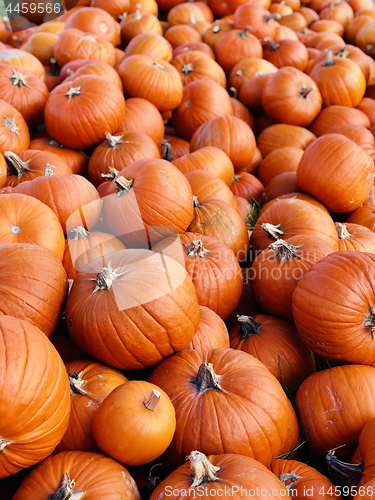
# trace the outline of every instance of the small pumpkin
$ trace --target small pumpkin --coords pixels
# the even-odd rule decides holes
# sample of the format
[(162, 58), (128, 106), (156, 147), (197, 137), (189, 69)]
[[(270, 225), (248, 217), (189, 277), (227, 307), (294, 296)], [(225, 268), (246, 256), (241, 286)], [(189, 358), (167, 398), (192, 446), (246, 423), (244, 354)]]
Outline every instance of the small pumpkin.
[(199, 306), (200, 312), (200, 322), (197, 330), (192, 340), (184, 350), (206, 350), (220, 348), (228, 348), (230, 347), (228, 331), (225, 323), (216, 313), (207, 307), (203, 306)]

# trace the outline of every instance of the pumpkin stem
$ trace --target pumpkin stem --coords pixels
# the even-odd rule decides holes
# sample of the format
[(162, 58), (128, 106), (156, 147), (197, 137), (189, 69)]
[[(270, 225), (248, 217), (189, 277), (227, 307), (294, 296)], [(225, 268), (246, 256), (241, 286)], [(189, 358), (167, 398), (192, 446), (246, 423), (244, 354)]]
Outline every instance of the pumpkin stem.
[(77, 226), (70, 230), (70, 234), (72, 235), (72, 238), (69, 238), (70, 240), (75, 239), (73, 240), (78, 240), (86, 238), (90, 237), (89, 236), (89, 232), (82, 226)]
[(190, 244), (185, 244), (183, 245), (187, 251), (187, 257), (195, 257), (204, 258), (209, 252), (210, 254), (210, 250), (205, 249), (202, 241), (200, 240), (195, 240), (189, 245)]
[(216, 34), (220, 32), (221, 31), (221, 27), (217, 25), (213, 27), (212, 32)]
[(133, 19), (135, 20), (139, 20), (142, 19), (141, 8), (141, 4), (137, 3), (135, 7), (134, 15)]
[(193, 25), (197, 24), (197, 22), (194, 14), (193, 11), (190, 11), (190, 24)]
[(50, 164), (48, 163), (47, 163), (44, 168), (44, 176), (48, 176), (55, 175)]
[(108, 167), (109, 173), (101, 173), (101, 177), (105, 180), (113, 180), (119, 173), (119, 172), (116, 168), (112, 167)]
[(173, 158), (171, 145), (170, 144), (167, 140), (163, 139), (162, 144), (164, 147), (163, 155), (163, 159), (170, 162), (173, 162)]
[(7, 75), (7, 79), (8, 77), (10, 79), (12, 83), (12, 87), (17, 86), (20, 88), (25, 87), (31, 90), (32, 90), (32, 86), (31, 88), (26, 82), (26, 79), (29, 77), (26, 75), (22, 75), (21, 73), (17, 73), (17, 72), (13, 67), (13, 75)]
[(352, 238), (353, 236), (353, 235), (349, 233), (345, 224), (340, 223), (336, 223), (336, 229), (338, 236), (339, 239), (345, 239)]
[(276, 43), (274, 40), (269, 37), (265, 37), (264, 40), (265, 41), (269, 43), (271, 47), (271, 51), (275, 51), (280, 48), (280, 44)]
[(148, 409), (152, 411), (154, 411), (156, 408), (161, 396), (161, 393), (157, 390), (153, 389), (148, 397), (144, 402), (144, 406)]
[(369, 304), (369, 313), (364, 322), (363, 325), (365, 328), (369, 328), (371, 335), (372, 338), (375, 339), (375, 309), (373, 305)]
[(74, 394), (87, 395), (87, 393), (83, 388), (84, 383), (85, 385), (85, 379), (84, 381), (81, 377), (83, 373), (82, 371), (79, 373), (76, 372), (68, 373), (68, 377), (70, 385), (70, 394)]
[(327, 56), (325, 62), (325, 67), (332, 66), (333, 66), (333, 51), (329, 51), (327, 54)]
[(19, 128), (15, 122), (13, 116), (11, 118), (7, 118), (7, 117), (3, 115), (4, 123), (5, 127), (6, 126), (10, 132), (15, 133), (18, 137), (19, 135)]
[(75, 96), (80, 95), (81, 87), (77, 87), (77, 88), (72, 87), (64, 94), (66, 96), (70, 99), (74, 97)]
[(263, 223), (261, 227), (264, 230), (272, 237), (276, 240), (277, 240), (282, 236), (285, 234), (281, 227), (281, 223), (276, 226), (269, 223)]
[(334, 470), (338, 472), (348, 478), (349, 478), (358, 485), (362, 477), (364, 469), (364, 462), (362, 461), (357, 464), (346, 463), (340, 460), (335, 456), (335, 452), (337, 448), (334, 448), (327, 453), (326, 457), (326, 461), (329, 466)]
[(162, 65), (155, 61), (155, 62), (152, 63), (152, 67), (153, 66), (161, 70), (165, 71), (165, 69)]
[(116, 147), (122, 144), (123, 144), (122, 138), (122, 134), (121, 136), (114, 136), (109, 133), (110, 132), (106, 132), (106, 138), (107, 142), (105, 146), (105, 148), (112, 148), (116, 149)]
[(191, 382), (198, 387), (199, 393), (203, 393), (207, 390), (212, 389), (222, 391), (220, 384), (221, 375), (216, 375), (213, 369), (213, 364), (204, 362), (200, 365), (199, 370), (197, 375)]
[(241, 177), (237, 174), (234, 174), (232, 181), (233, 182), (239, 182), (240, 178)]
[(92, 293), (93, 294), (99, 292), (106, 291), (110, 290), (114, 282), (123, 275), (125, 274), (125, 272), (119, 273), (117, 269), (111, 269), (111, 264), (109, 261), (108, 267), (104, 267), (99, 270), (96, 277), (91, 280), (96, 282), (95, 288)]
[(268, 23), (271, 19), (280, 19), (281, 17), (282, 16), (278, 13), (273, 13), (275, 14), (268, 14), (263, 16), (264, 21)]
[(260, 334), (259, 329), (262, 325), (262, 323), (258, 322), (255, 321), (252, 317), (245, 315), (237, 315), (237, 320), (239, 324), (241, 333), (242, 333), (242, 337), (241, 340), (244, 341), (250, 336), (253, 335), (258, 335)]
[(118, 195), (119, 196), (123, 195), (131, 189), (135, 179), (129, 180), (122, 176), (121, 176), (114, 180), (114, 181)]
[(52, 58), (50, 59), (51, 67), (51, 71), (50, 75), (53, 76), (59, 76), (60, 74), (59, 67), (57, 63), (56, 59)]
[(0, 453), (2, 453), (4, 451), (5, 447), (11, 444), (10, 441), (8, 441), (2, 438), (0, 438)]
[(28, 165), (29, 167), (30, 160), (24, 162), (14, 153), (10, 151), (4, 151), (4, 156), (8, 161), (10, 165), (9, 166), (14, 169), (14, 170), (17, 174), (17, 178), (21, 178), (23, 174), (29, 171)]
[(242, 31), (238, 33), (238, 36), (242, 38), (243, 39), (248, 38), (247, 30), (248, 31), (253, 31), (253, 28), (250, 26), (246, 26)]
[(198, 200), (197, 196), (194, 195), (193, 198), (194, 207), (196, 207), (200, 206), (200, 202)]
[[(289, 472), (291, 473), (285, 473), (278, 476), (278, 478), (283, 484), (289, 493), (289, 490), (293, 488), (300, 478), (301, 479), (303, 478), (302, 477), (297, 475), (293, 472)], [(288, 482), (288, 484), (284, 483)]]
[(221, 467), (214, 466), (208, 459), (204, 454), (198, 451), (192, 451), (187, 458), (190, 462), (190, 468), (194, 470), (194, 475), (192, 483), (190, 487), (193, 488), (202, 484), (203, 483), (219, 481), (219, 479), (216, 475), (221, 469)]
[(189, 64), (185, 64), (182, 68), (181, 71), (186, 75), (194, 71), (194, 67), (192, 63), (187, 63)]
[[(238, 92), (236, 88), (234, 87), (230, 87), (229, 90), (230, 95), (235, 99), (237, 100), (238, 98)], [(242, 73), (243, 72), (239, 70), (236, 73), (237, 76), (241, 76), (237, 74), (240, 72)]]
[(335, 51), (335, 56), (339, 57), (346, 58), (349, 56), (349, 52), (346, 49), (346, 45), (344, 45), (341, 49), (336, 52)]
[(84, 494), (84, 492), (80, 492), (74, 493), (73, 491), (76, 484), (74, 480), (70, 480), (69, 474), (66, 472), (63, 476), (59, 489), (54, 493), (50, 494), (47, 498), (47, 500), (79, 500)]
[(91, 35), (87, 34), (83, 34), (85, 35), (82, 35), (82, 39), (91, 41), (91, 42), (95, 43), (97, 42), (96, 38)]
[(271, 256), (270, 259), (280, 259), (281, 264), (288, 260), (294, 258), (301, 259), (302, 257), (295, 252), (301, 247), (301, 245), (295, 246), (291, 245), (282, 239), (278, 239), (278, 240), (268, 246), (269, 250), (276, 252), (276, 255)]
[(299, 93), (301, 98), (306, 99), (309, 93), (314, 90), (314, 87), (307, 87), (303, 86), (300, 90), (299, 88)]

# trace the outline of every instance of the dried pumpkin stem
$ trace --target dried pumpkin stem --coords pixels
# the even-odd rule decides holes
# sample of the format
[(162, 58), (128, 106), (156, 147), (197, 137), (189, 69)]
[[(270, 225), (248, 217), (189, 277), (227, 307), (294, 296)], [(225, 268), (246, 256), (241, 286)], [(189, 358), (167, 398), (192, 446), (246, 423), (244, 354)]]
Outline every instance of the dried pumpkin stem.
[(187, 458), (190, 462), (190, 468), (194, 470), (194, 475), (192, 483), (190, 487), (193, 488), (198, 486), (203, 483), (219, 481), (219, 479), (216, 475), (221, 469), (221, 467), (214, 466), (208, 459), (204, 454), (198, 451), (192, 451)]
[(364, 322), (363, 325), (365, 328), (369, 328), (371, 335), (372, 338), (375, 339), (375, 309), (373, 305), (369, 304), (369, 313)]
[(81, 499), (85, 492), (78, 492), (74, 493), (74, 488), (76, 484), (74, 480), (70, 480), (69, 474), (66, 472), (63, 476), (59, 489), (54, 493), (50, 494), (47, 498), (47, 500), (77, 500)]
[(216, 34), (220, 32), (221, 31), (221, 27), (216, 25), (216, 26), (213, 27), (212, 32)]
[(276, 240), (280, 239), (279, 238), (285, 234), (281, 227), (281, 223), (276, 226), (269, 223), (263, 223), (261, 226), (263, 230)]
[(285, 473), (278, 476), (278, 478), (283, 484), (289, 493), (289, 490), (293, 488), (295, 486), (299, 479), (302, 479), (302, 477), (297, 475), (293, 472), (289, 472), (291, 473)]
[(83, 373), (82, 371), (79, 373), (76, 372), (68, 373), (68, 377), (70, 385), (70, 394), (74, 394), (87, 395), (87, 393), (83, 388), (84, 383), (85, 385), (85, 380), (81, 378)]
[(244, 341), (250, 336), (254, 335), (258, 335), (260, 334), (259, 329), (262, 325), (262, 323), (258, 322), (255, 321), (252, 317), (245, 315), (237, 315), (237, 320), (239, 324), (241, 333), (242, 333), (242, 336), (241, 340)]
[(122, 176), (120, 176), (114, 181), (118, 195), (119, 196), (124, 194), (129, 191), (132, 187), (135, 179), (129, 180)]
[(220, 384), (221, 376), (216, 374), (213, 369), (213, 364), (204, 362), (200, 366), (197, 375), (191, 382), (198, 387), (199, 393), (203, 393), (207, 390), (212, 389), (222, 391)]
[(47, 163), (44, 168), (44, 176), (48, 176), (55, 175), (52, 169), (52, 166), (48, 163)]
[(52, 58), (50, 59), (51, 67), (51, 71), (50, 75), (53, 76), (59, 76), (60, 74), (59, 66), (58, 65), (56, 59)]
[(339, 239), (346, 239), (351, 238), (354, 236), (348, 232), (346, 225), (341, 223), (337, 223), (336, 225), (336, 229), (338, 236)]
[(187, 75), (194, 71), (194, 67), (192, 63), (184, 64), (181, 70), (185, 75)]
[(135, 20), (139, 20), (142, 19), (141, 8), (141, 4), (137, 3), (135, 7), (134, 15), (133, 19)]
[(364, 462), (362, 461), (357, 464), (346, 463), (340, 460), (335, 456), (335, 452), (337, 448), (330, 450), (326, 456), (326, 461), (329, 466), (334, 470), (338, 472), (348, 478), (349, 478), (358, 485), (362, 477), (364, 469)]
[(109, 261), (108, 267), (104, 267), (99, 270), (96, 277), (91, 280), (96, 282), (96, 286), (94, 290), (93, 290), (92, 294), (99, 292), (106, 291), (110, 290), (114, 282), (126, 273), (124, 272), (120, 273), (115, 268), (115, 270), (111, 268), (111, 264)]
[(341, 49), (336, 52), (335, 51), (335, 56), (339, 57), (346, 58), (349, 56), (349, 52), (346, 49), (346, 45), (344, 45)]
[(12, 83), (12, 87), (17, 86), (20, 88), (25, 87), (31, 90), (32, 90), (32, 87), (28, 85), (26, 81), (28, 77), (28, 76), (17, 72), (14, 68), (13, 70), (13, 75), (7, 75), (7, 79), (8, 77), (10, 79)]
[(17, 177), (20, 178), (25, 173), (29, 171), (28, 165), (29, 167), (30, 160), (29, 160), (25, 162), (20, 159), (16, 154), (10, 151), (4, 151), (4, 156), (9, 163), (9, 166), (17, 173)]
[(194, 195), (193, 198), (194, 207), (196, 207), (200, 206), (200, 202), (198, 200), (197, 196)]
[(88, 40), (92, 42), (92, 43), (96, 43), (97, 42), (96, 38), (91, 35), (87, 34), (83, 34), (85, 35), (82, 35), (82, 39), (84, 40)]
[(280, 44), (276, 43), (274, 40), (269, 37), (265, 37), (264, 40), (265, 41), (269, 43), (271, 47), (271, 51), (275, 51), (280, 48)]
[(164, 147), (163, 155), (163, 159), (170, 162), (173, 162), (173, 158), (172, 149), (170, 144), (167, 140), (163, 139), (162, 144)]
[(161, 393), (157, 390), (153, 389), (148, 397), (144, 402), (144, 406), (148, 409), (152, 411), (154, 411), (156, 408), (161, 396)]
[(193, 25), (197, 24), (197, 22), (193, 11), (190, 11), (190, 24)]
[(18, 137), (19, 135), (19, 128), (15, 122), (13, 116), (9, 118), (8, 118), (4, 115), (2, 115), (4, 120), (4, 124), (6, 128), (7, 127), (10, 132), (15, 133)]
[(200, 240), (195, 240), (189, 245), (190, 244), (185, 244), (183, 245), (184, 247), (187, 251), (187, 257), (195, 257), (204, 258), (209, 252), (210, 254), (210, 250), (205, 249), (204, 246), (203, 242)]
[(250, 31), (250, 32), (254, 30), (253, 29), (251, 26), (246, 26), (243, 30), (239, 32), (237, 36), (241, 37), (243, 39), (248, 38), (248, 36), (247, 32)]
[(64, 148), (64, 146), (54, 139), (49, 139), (47, 142), (47, 144), (55, 147)]
[[(229, 90), (229, 92), (231, 96), (232, 97), (237, 100), (238, 98), (238, 92), (236, 88), (234, 87), (230, 87)], [(237, 75), (240, 71), (240, 70), (236, 72), (236, 75), (239, 76), (243, 76), (241, 75)]]
[(327, 56), (325, 62), (325, 67), (332, 66), (333, 66), (333, 51), (329, 51), (327, 54)]
[(81, 239), (88, 238), (89, 236), (89, 232), (82, 226), (77, 226), (70, 230), (70, 234), (73, 236), (68, 239), (80, 240)]
[(78, 95), (80, 95), (81, 87), (75, 87), (77, 88), (71, 87), (64, 95), (68, 97), (70, 99)]
[(278, 13), (273, 13), (275, 14), (268, 14), (263, 16), (263, 19), (267, 22), (271, 20), (272, 19), (280, 19), (281, 17), (282, 16)]
[(155, 62), (152, 63), (152, 67), (153, 66), (161, 70), (165, 71), (165, 68), (159, 63), (155, 61)]
[(11, 444), (10, 441), (6, 440), (2, 438), (0, 438), (0, 453), (2, 453), (4, 451), (5, 447)]
[(110, 181), (116, 178), (119, 173), (119, 172), (116, 168), (112, 167), (108, 167), (109, 172), (107, 173), (101, 173), (101, 177), (105, 180), (110, 180)]
[(124, 136), (114, 136), (109, 133), (109, 132), (106, 132), (106, 138), (107, 142), (105, 146), (105, 148), (112, 148), (116, 149), (116, 147), (122, 144), (123, 144), (122, 137)]
[(306, 99), (310, 93), (311, 92), (314, 90), (314, 86), (308, 87), (303, 86), (299, 91), (300, 97), (304, 99)]
[(268, 246), (269, 250), (276, 252), (276, 255), (271, 256), (270, 259), (278, 259), (282, 263), (293, 258), (299, 259), (303, 258), (295, 252), (301, 247), (301, 245), (295, 246), (291, 245), (282, 239), (278, 239), (278, 240)]

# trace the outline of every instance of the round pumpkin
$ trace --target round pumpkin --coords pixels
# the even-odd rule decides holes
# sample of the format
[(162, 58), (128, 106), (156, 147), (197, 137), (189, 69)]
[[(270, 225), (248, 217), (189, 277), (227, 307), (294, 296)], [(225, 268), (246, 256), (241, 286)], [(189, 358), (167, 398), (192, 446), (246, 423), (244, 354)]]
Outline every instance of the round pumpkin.
[(104, 10), (93, 6), (90, 6), (76, 11), (65, 21), (65, 30), (72, 29), (77, 29), (99, 38), (100, 40), (110, 42), (115, 48), (120, 41), (120, 31), (119, 26), (110, 14)]
[(264, 129), (260, 134), (257, 140), (257, 145), (264, 159), (270, 152), (282, 147), (296, 147), (303, 150), (317, 137), (306, 128), (294, 125), (279, 123), (270, 126)]
[(85, 154), (82, 150), (75, 150), (67, 148), (54, 139), (50, 138), (44, 138), (36, 138), (31, 140), (29, 147), (29, 149), (35, 150), (48, 151), (56, 154), (66, 161), (71, 170), (73, 174), (83, 174), (86, 169), (88, 164), (88, 160)]
[(140, 465), (148, 463), (159, 457), (166, 449), (172, 440), (176, 426), (175, 410), (167, 394), (155, 385), (144, 381), (133, 380), (114, 389), (101, 404), (94, 418), (93, 429), (95, 439), (99, 447), (108, 455), (120, 462), (130, 465)]
[(10, 104), (0, 98), (0, 151), (3, 155), (5, 151), (11, 151), (15, 153), (18, 153), (28, 148), (30, 141), (30, 135), (28, 127), (21, 113)]
[(369, 129), (371, 125), (370, 120), (366, 114), (359, 109), (351, 108), (347, 106), (332, 105), (323, 109), (319, 114), (314, 122), (311, 126), (311, 130), (316, 137), (318, 137), (324, 134), (328, 134), (332, 133), (333, 128), (341, 125), (345, 126), (349, 124), (362, 126)]
[(266, 186), (273, 178), (282, 173), (290, 171), (296, 172), (298, 167), (299, 162), (303, 154), (303, 150), (292, 146), (286, 146), (274, 150), (265, 157), (260, 163), (258, 171), (258, 179)]
[(187, 178), (192, 189), (193, 196), (197, 198), (198, 202), (202, 202), (210, 200), (220, 200), (226, 203), (236, 210), (237, 210), (237, 204), (232, 191), (225, 183), (214, 174), (206, 170), (192, 170), (184, 174), (186, 178)]
[(0, 435), (0, 478), (2, 479), (22, 469), (36, 464), (51, 454), (66, 430), (68, 424), (70, 411), (69, 386), (62, 361), (54, 347), (40, 330), (26, 321), (9, 316), (0, 315), (0, 326), (1, 347), (0, 352), (0, 369), (2, 382), (2, 395)]
[[(173, 259), (166, 257), (162, 260), (159, 255), (147, 250), (121, 250), (90, 262), (76, 277), (66, 305), (66, 315), (68, 328), (73, 339), (78, 345), (101, 361), (121, 369), (138, 369), (154, 365), (166, 357), (186, 347), (192, 339), (199, 324), (199, 310), (194, 286), (184, 268)], [(91, 324), (96, 324), (97, 328), (92, 328)], [(169, 272), (166, 276), (166, 265)], [(167, 309), (169, 314), (164, 314)]]

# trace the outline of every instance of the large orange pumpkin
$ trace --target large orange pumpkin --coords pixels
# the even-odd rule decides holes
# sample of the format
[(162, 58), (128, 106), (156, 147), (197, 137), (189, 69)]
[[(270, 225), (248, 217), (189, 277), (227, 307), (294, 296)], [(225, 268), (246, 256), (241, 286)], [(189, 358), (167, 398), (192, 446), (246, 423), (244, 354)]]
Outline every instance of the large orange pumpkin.
[(0, 413), (1, 417), (0, 430), (0, 479), (16, 473), (22, 469), (36, 464), (51, 454), (63, 435), (67, 427), (70, 413), (69, 385), (63, 363), (55, 348), (40, 330), (26, 321), (9, 316), (0, 317), (0, 336), (1, 340), (0, 357), (0, 370), (2, 382)]
[(90, 6), (76, 11), (66, 20), (64, 29), (77, 29), (111, 43), (115, 47), (120, 43), (120, 29), (118, 24), (109, 13), (100, 8)]
[(50, 457), (43, 462), (27, 476), (14, 496), (14, 500), (44, 500), (48, 498), (77, 498), (82, 495), (93, 500), (99, 500), (103, 498), (107, 500), (117, 500), (122, 497), (131, 500), (141, 500), (135, 481), (126, 469), (117, 462), (100, 454), (87, 452), (73, 451), (60, 453)]
[[(51, 92), (45, 107), (45, 122), (48, 133), (55, 139), (65, 146), (74, 149), (86, 148), (95, 145), (104, 140), (107, 132), (114, 133), (118, 130), (125, 110), (125, 100), (122, 93), (116, 85), (102, 77), (87, 75), (78, 77), (67, 83), (63, 82)], [(90, 114), (82, 113), (82, 109), (90, 109)]]
[(161, 259), (160, 255), (146, 250), (120, 250), (107, 256), (101, 257), (89, 264), (76, 277), (66, 305), (66, 315), (69, 332), (78, 345), (101, 361), (121, 369), (139, 369), (158, 363), (164, 358), (186, 347), (192, 339), (199, 324), (199, 309), (194, 285), (183, 267), (174, 260), (166, 256)]
[[(183, 463), (189, 450), (199, 449), (208, 454), (234, 453), (251, 457), (268, 466), (280, 453), (289, 433), (294, 435), (298, 423), (290, 402), (276, 379), (263, 364), (249, 354), (231, 349), (217, 349), (206, 351), (183, 351), (162, 362), (151, 375), (149, 381), (162, 388), (169, 396), (175, 408), (177, 424), (176, 431), (168, 453), (174, 465)], [(215, 420), (211, 419), (213, 412), (215, 412)], [(268, 403), (272, 397), (272, 404)]]

